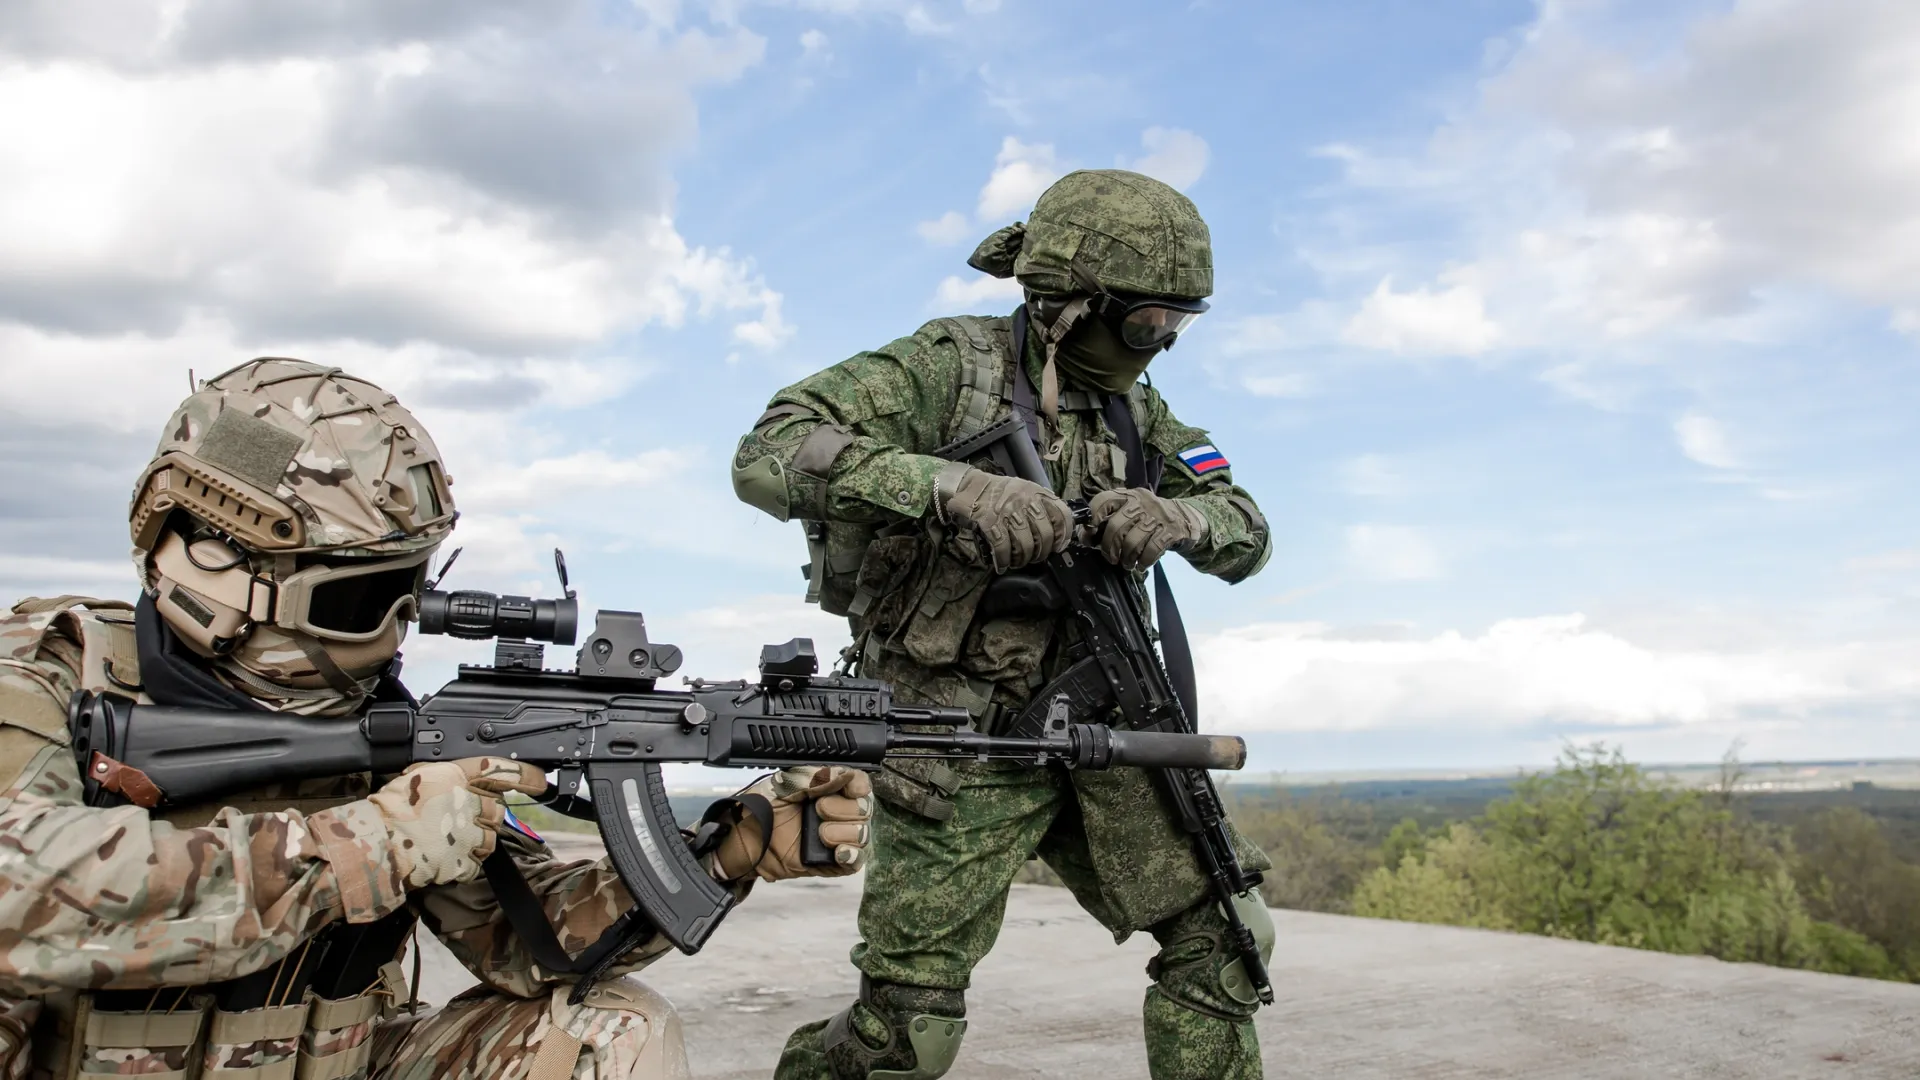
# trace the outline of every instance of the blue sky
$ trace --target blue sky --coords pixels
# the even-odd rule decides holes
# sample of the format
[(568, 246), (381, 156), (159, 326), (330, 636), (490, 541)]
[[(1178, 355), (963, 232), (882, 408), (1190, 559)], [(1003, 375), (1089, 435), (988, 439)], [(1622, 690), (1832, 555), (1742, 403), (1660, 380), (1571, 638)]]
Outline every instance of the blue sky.
[[(461, 586), (545, 588), (545, 549), (563, 543), (589, 603), (646, 609), (654, 635), (687, 647), (690, 673), (734, 674), (769, 640), (836, 629), (800, 603), (798, 534), (733, 502), (725, 472), (733, 442), (783, 383), (952, 311), (1006, 312), (1014, 301), (962, 265), (970, 247), (1070, 167), (1138, 166), (1187, 190), (1213, 227), (1218, 288), (1212, 311), (1151, 372), (1183, 419), (1208, 428), (1276, 525), (1273, 563), (1241, 587), (1176, 574), (1201, 647), (1208, 726), (1247, 734), (1263, 769), (1490, 767), (1547, 761), (1565, 739), (1606, 738), (1649, 760), (1710, 760), (1738, 739), (1748, 757), (1920, 756), (1920, 527), (1911, 498), (1920, 461), (1920, 8), (1873, 0), (1713, 3), (1041, 3), (1036, 0), (555, 3), (352, 3), (272, 12), (232, 0), (197, 0), (103, 22), (87, 3), (24, 3), (0, 22), (0, 356), (0, 458), (41, 481), (0, 497), (0, 584), (11, 592), (124, 591), (124, 492), (191, 367), (203, 375), (262, 352), (324, 360), (382, 379), (429, 422), (451, 462), (463, 508)], [(443, 672), (456, 650), (426, 642), (409, 649), (419, 679)]]

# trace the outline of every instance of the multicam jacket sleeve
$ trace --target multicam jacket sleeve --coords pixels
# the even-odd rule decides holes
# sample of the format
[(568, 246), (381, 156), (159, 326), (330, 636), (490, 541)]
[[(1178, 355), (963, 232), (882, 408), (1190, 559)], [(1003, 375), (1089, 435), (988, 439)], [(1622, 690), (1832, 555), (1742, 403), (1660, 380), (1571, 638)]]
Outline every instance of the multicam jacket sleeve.
[(33, 663), (0, 658), (0, 880), (0, 993), (30, 997), (60, 989), (205, 984), (258, 970), (281, 958), (334, 918), (369, 921), (398, 908), (405, 898), (398, 881), (374, 872), (362, 849), (387, 843), (383, 824), (369, 811), (351, 805), (312, 815), (224, 811), (204, 828), (176, 828), (135, 807), (100, 809), (82, 804), (80, 776), (64, 737), (64, 703), (74, 684), (73, 667), (51, 646)]
[[(498, 991), (520, 997), (533, 997), (563, 978), (541, 968), (506, 918), (486, 880), (440, 887), (418, 893), (416, 903), (427, 925), (474, 975)], [(503, 838), (515, 847), (515, 862), (539, 899), (563, 949), (573, 956), (581, 952), (634, 903), (609, 859), (561, 863), (543, 846)], [(642, 968), (673, 946), (657, 933), (632, 951), (609, 971), (616, 976)], [(734, 887), (737, 897), (744, 897), (752, 878)]]

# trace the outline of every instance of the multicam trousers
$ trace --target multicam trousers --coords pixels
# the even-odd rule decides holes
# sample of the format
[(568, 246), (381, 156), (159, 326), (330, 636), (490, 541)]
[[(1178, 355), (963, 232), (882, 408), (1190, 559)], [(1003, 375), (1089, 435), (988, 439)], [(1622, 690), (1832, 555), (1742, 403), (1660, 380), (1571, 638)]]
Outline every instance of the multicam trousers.
[[(478, 987), (455, 998), (444, 1007), (384, 1022), (375, 1033), (369, 1080), (564, 1080), (684, 1080), (689, 1074), (679, 1018), (665, 998), (630, 976), (597, 985), (580, 1007), (565, 1004), (570, 987), (561, 986), (545, 997), (521, 1000)], [(572, 1052), (544, 1051), (549, 1060), (565, 1061), (564, 1070), (540, 1075), (542, 1052), (549, 1041)]]

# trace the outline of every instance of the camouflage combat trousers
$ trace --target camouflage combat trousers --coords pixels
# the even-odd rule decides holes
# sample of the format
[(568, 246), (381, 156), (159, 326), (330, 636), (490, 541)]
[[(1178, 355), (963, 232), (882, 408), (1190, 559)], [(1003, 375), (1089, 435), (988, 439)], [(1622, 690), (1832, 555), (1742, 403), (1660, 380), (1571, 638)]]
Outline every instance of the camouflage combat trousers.
[[(679, 1019), (666, 999), (631, 976), (597, 985), (580, 1007), (565, 1004), (570, 987), (560, 986), (547, 996), (521, 1000), (478, 987), (456, 997), (444, 1007), (385, 1022), (375, 1031), (369, 1080), (550, 1080), (570, 1076), (577, 1080), (684, 1080), (689, 1074)], [(535, 1078), (534, 1067), (557, 1024), (560, 1035), (554, 1043), (575, 1052), (547, 1053), (571, 1065), (570, 1069)]]
[[(1027, 859), (1036, 852), (1062, 879), (1082, 906), (1111, 929), (1118, 922), (1102, 897), (1071, 782), (1055, 770), (963, 768), (951, 819), (940, 823), (882, 802), (878, 807), (859, 920), (863, 941), (853, 949), (852, 962), (874, 981), (964, 991), (972, 970), (992, 948), (1002, 923), (1011, 883)], [(1156, 982), (1146, 992), (1143, 1015), (1149, 1071), (1154, 1080), (1256, 1080), (1263, 1075), (1259, 1049), (1249, 1010), (1225, 997), (1208, 977), (1224, 958), (1205, 939), (1217, 939), (1226, 922), (1212, 903), (1202, 902), (1150, 928), (1161, 945)], [(776, 1074), (777, 1080), (833, 1080), (823, 1050), (824, 1021), (799, 1028), (789, 1040)]]

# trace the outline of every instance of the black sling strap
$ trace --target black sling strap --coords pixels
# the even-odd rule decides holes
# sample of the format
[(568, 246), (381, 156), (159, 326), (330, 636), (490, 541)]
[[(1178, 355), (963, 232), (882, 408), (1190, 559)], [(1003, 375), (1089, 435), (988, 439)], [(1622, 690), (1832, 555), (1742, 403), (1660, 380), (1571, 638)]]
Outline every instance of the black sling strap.
[[(1154, 571), (1154, 604), (1160, 637), (1162, 657), (1175, 692), (1186, 715), (1189, 731), (1198, 731), (1197, 686), (1191, 648), (1176, 601), (1163, 566), (1156, 564)], [(1164, 458), (1156, 453), (1149, 460), (1125, 395), (1106, 395), (1103, 415), (1127, 456), (1127, 486), (1156, 491), (1164, 468)], [(1012, 322), (1012, 344), (1015, 368), (1011, 404), (1015, 414), (1024, 424), (1037, 449), (1045, 446), (1034, 407), (1035, 395), (1027, 369), (1025, 348), (1028, 325), (1028, 308), (1023, 304), (1014, 314)]]
[[(1162, 657), (1175, 692), (1185, 713), (1189, 731), (1198, 732), (1197, 684), (1190, 644), (1163, 563), (1154, 565), (1154, 604), (1160, 636)], [(1156, 453), (1150, 459), (1146, 456), (1140, 434), (1124, 395), (1107, 395), (1104, 411), (1105, 419), (1127, 456), (1127, 483), (1129, 487), (1156, 490), (1164, 468), (1164, 458)]]

